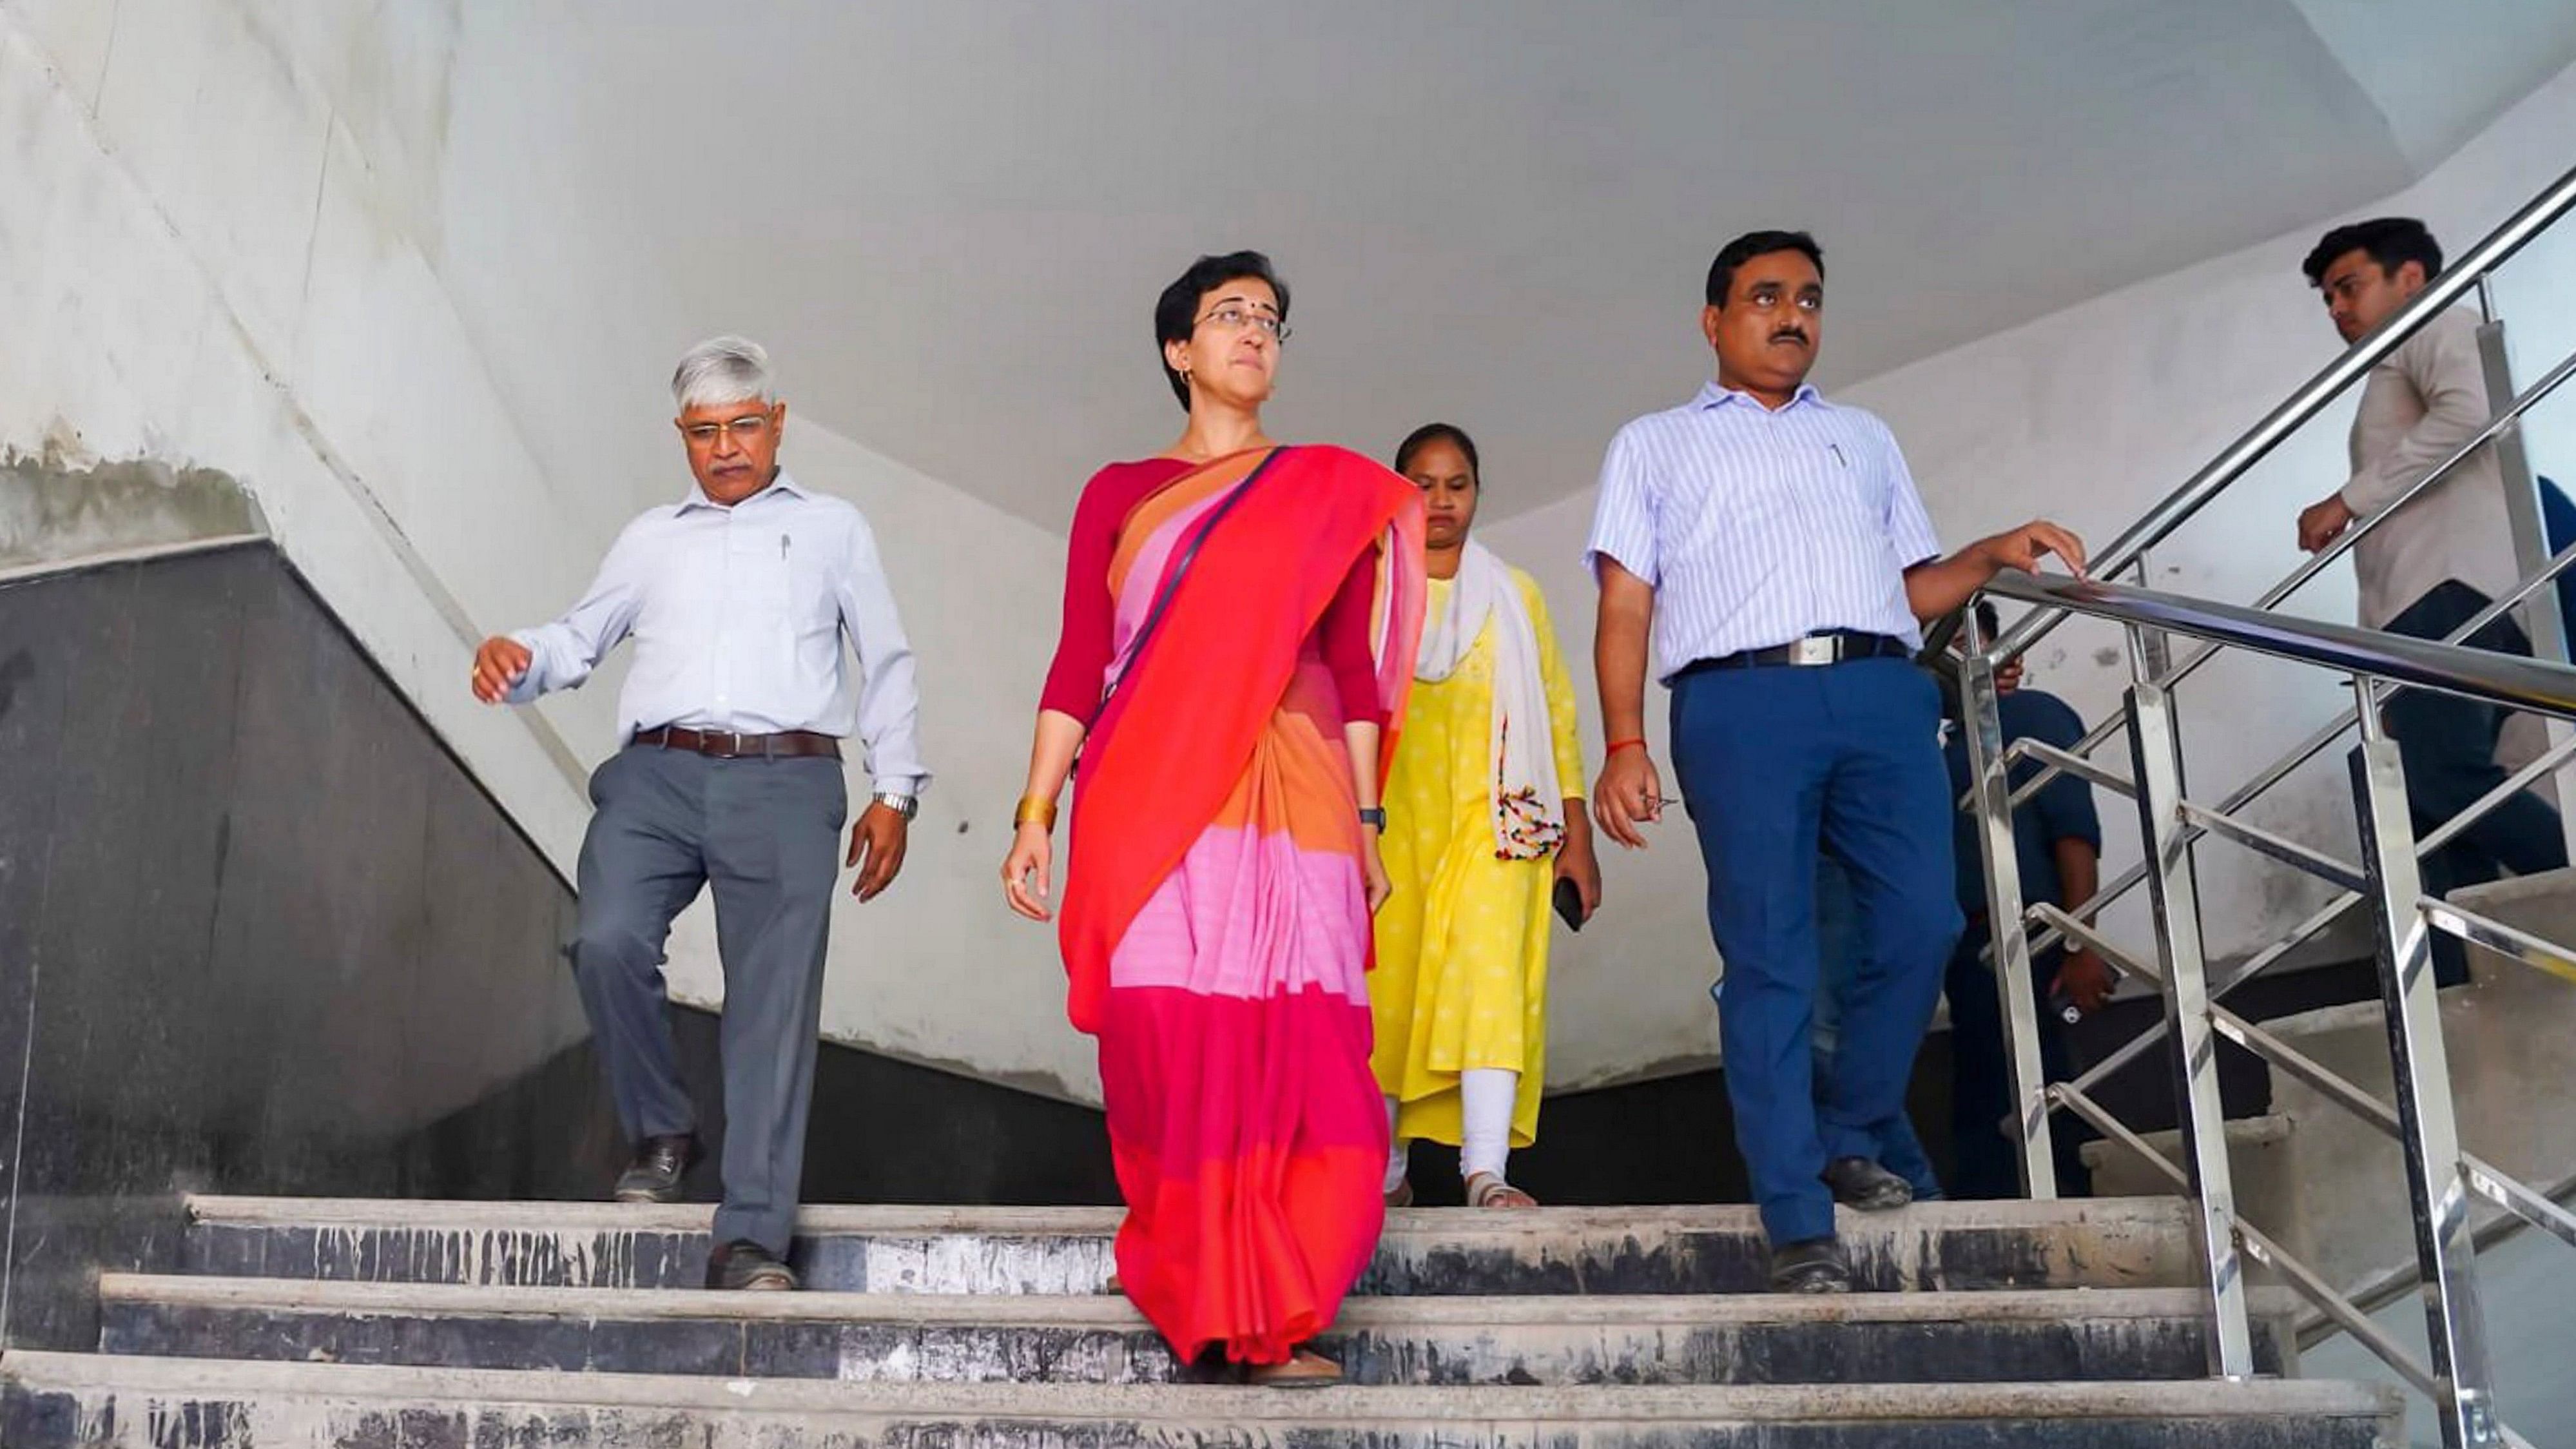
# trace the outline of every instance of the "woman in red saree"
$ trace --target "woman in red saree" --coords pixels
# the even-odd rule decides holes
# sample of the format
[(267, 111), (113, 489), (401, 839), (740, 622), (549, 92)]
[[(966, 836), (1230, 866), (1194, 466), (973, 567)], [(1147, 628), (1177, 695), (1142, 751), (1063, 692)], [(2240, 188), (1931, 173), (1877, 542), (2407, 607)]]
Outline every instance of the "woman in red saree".
[(1084, 489), (1070, 539), (1063, 634), (1039, 715), (1028, 785), (1002, 878), (1013, 909), (1047, 920), (1055, 802), (1081, 751), (1060, 930), (1074, 1026), (1098, 1039), (1108, 1130), (1127, 1215), (1115, 1243), (1120, 1285), (1186, 1364), (1220, 1357), (1260, 1384), (1328, 1384), (1340, 1371), (1309, 1349), (1367, 1263), (1380, 1231), (1388, 1126), (1370, 1067), (1370, 915), (1389, 889), (1377, 848), (1380, 781), (1411, 676), (1423, 602), (1423, 509), (1417, 489), (1373, 462), (1337, 447), (1279, 447), (1260, 428), (1287, 328), (1287, 291), (1257, 252), (1201, 259), (1163, 294), (1155, 320), (1167, 376), (1190, 416), (1186, 432), (1162, 457), (1106, 467)]

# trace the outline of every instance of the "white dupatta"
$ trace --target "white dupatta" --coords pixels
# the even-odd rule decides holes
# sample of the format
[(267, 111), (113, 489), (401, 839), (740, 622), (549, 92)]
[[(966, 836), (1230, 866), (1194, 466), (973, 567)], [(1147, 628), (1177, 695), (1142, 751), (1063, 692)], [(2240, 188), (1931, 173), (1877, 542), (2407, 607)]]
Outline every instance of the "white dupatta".
[(1461, 561), (1444, 610), (1424, 624), (1415, 677), (1424, 684), (1445, 681), (1461, 666), (1490, 621), (1493, 641), (1493, 679), (1489, 755), (1493, 772), (1490, 793), (1498, 859), (1534, 859), (1553, 853), (1564, 841), (1563, 791), (1555, 763), (1553, 734), (1535, 626), (1521, 591), (1509, 568), (1490, 550), (1471, 539), (1463, 544)]

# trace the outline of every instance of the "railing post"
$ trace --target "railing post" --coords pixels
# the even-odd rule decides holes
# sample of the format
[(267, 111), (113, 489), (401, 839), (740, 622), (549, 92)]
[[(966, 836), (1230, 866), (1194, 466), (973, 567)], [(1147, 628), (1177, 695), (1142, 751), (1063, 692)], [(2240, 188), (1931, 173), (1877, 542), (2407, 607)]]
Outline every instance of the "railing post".
[[(2524, 431), (2518, 419), (2501, 429), (2490, 445), (2505, 495), (2518, 578), (2529, 578), (2547, 565), (2555, 551), (2548, 539), (2544, 513)], [(2490, 414), (2506, 412), (2516, 397), (2504, 319), (2498, 312), (2492, 275), (2480, 278), (2479, 301), (2485, 320), (2476, 333)], [(2559, 592), (2554, 584), (2537, 590), (2519, 611), (2535, 658), (2557, 663), (2569, 663), (2569, 622), (2559, 606)], [(2576, 793), (2561, 787), (2561, 825), (2570, 860), (2576, 860), (2576, 808)], [(2545, 718), (2545, 736), (2552, 746), (2569, 739), (2572, 729), (2565, 720)], [(2559, 780), (2576, 780), (2576, 772), (2561, 771)]]
[[(2254, 1370), (2246, 1291), (2236, 1234), (2236, 1214), (2217, 1063), (2217, 1040), (2211, 1022), (2199, 908), (2190, 867), (2188, 837), (2181, 811), (2181, 751), (2168, 691), (2143, 677), (2129, 690), (2129, 729), (2154, 925), (2165, 967), (2164, 1005), (2168, 1033), (2175, 1051), (2181, 1136), (2197, 1214), (2200, 1242), (2212, 1298), (2211, 1372), (2231, 1378), (2250, 1377)], [(2143, 641), (2132, 639), (2132, 658), (2143, 662)]]
[(2468, 1188), (2464, 1176), (2412, 831), (2398, 746), (2381, 728), (2366, 677), (2354, 680), (2363, 738), (2351, 756), (2351, 772), (2376, 935), (2376, 957), (2383, 998), (2433, 1371), (2443, 1391), (2435, 1396), (2445, 1449), (2486, 1449), (2500, 1443), (2474, 1267)]
[(1961, 663), (1961, 722), (1972, 781), (1973, 808), (1987, 891), (1987, 910), (1995, 987), (1999, 994), (2025, 1193), (2034, 1201), (2057, 1198), (2052, 1130), (2040, 1047), (2032, 962), (2010, 802), (2011, 784), (2002, 736), (1994, 664), (1985, 655), (1991, 644), (1971, 610), (1966, 624), (1969, 648)]

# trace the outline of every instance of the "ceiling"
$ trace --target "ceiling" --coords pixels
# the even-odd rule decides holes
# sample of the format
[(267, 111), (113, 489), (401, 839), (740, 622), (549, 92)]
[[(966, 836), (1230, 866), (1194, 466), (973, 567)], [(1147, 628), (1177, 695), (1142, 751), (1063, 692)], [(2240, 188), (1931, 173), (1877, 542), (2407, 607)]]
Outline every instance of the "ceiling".
[(1416, 422), (1445, 417), (1480, 437), (1493, 509), (1518, 512), (1588, 486), (1609, 432), (1630, 415), (1686, 397), (1708, 367), (1695, 327), (1701, 277), (1717, 244), (1754, 225), (1811, 227), (1827, 249), (1832, 289), (1822, 382), (1846, 383), (2400, 190), (2576, 53), (2576, 5), (2548, 0), (1828, 0), (1300, 0), (945, 0), (923, 3), (517, 0), (466, 7), (450, 92), (440, 264), (505, 379), (567, 463), (584, 451), (583, 372), (650, 378), (694, 336), (737, 329), (769, 341), (801, 414), (1027, 519), (1061, 528), (1091, 467), (1160, 449), (1179, 427), (1149, 337), (1154, 294), (1200, 251), (1267, 249), (1295, 288), (1295, 324), (1273, 431), (1384, 452)]

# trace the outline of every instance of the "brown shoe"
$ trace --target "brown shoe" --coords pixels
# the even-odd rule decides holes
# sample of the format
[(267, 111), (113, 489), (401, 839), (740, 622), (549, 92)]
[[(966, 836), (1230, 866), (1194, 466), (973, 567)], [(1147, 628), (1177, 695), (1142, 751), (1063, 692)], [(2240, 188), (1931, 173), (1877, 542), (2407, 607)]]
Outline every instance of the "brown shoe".
[(1248, 1366), (1244, 1381), (1251, 1386), (1284, 1389), (1310, 1389), (1334, 1386), (1343, 1382), (1343, 1372), (1336, 1363), (1310, 1350), (1301, 1348), (1294, 1351), (1285, 1363)]

